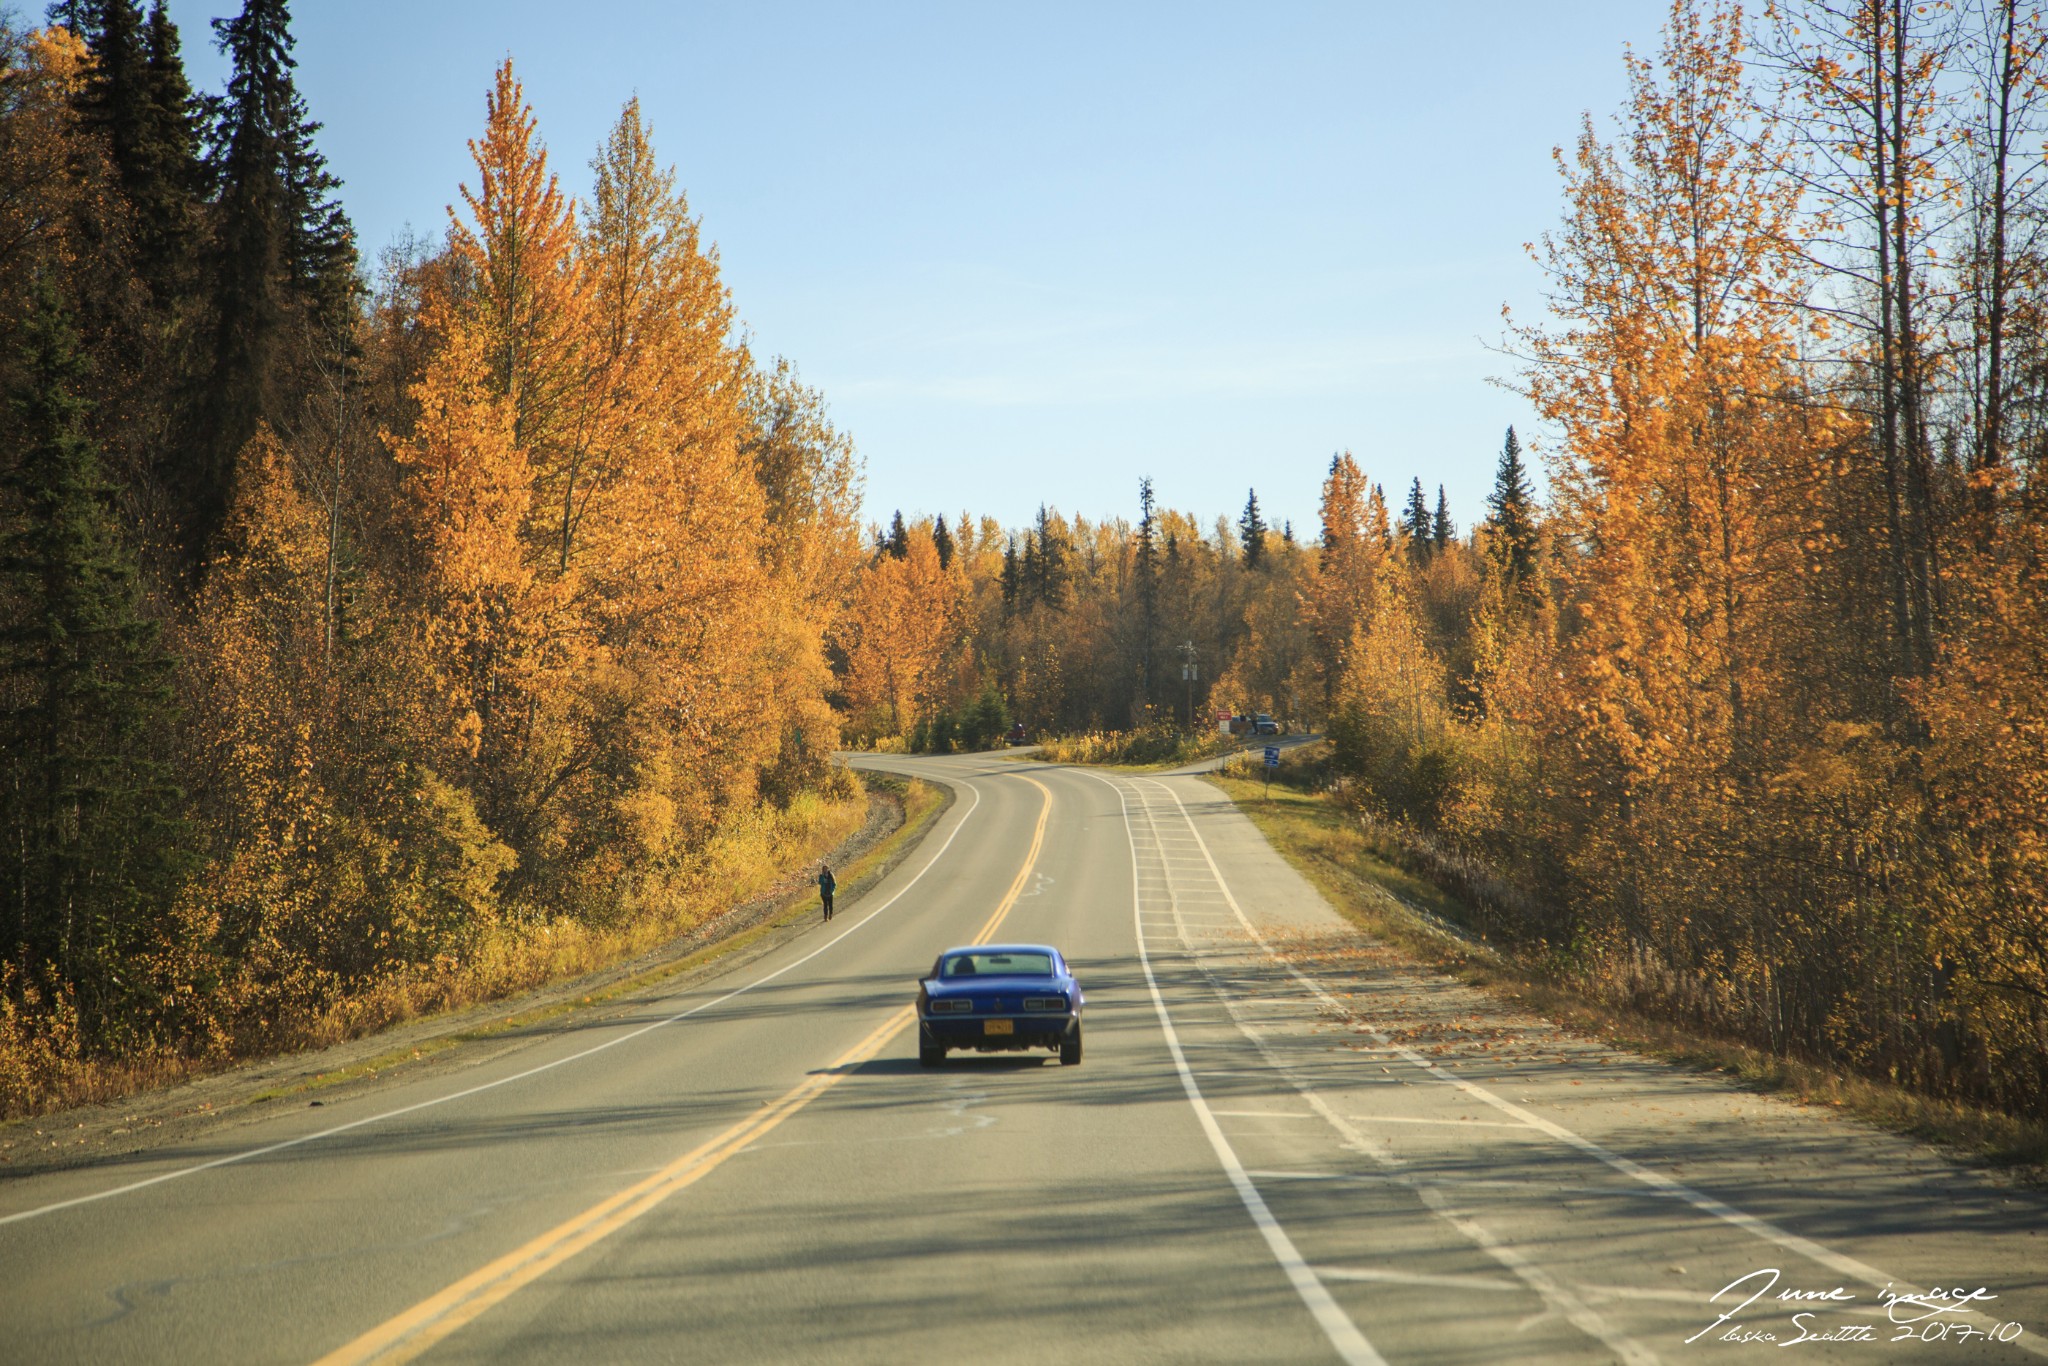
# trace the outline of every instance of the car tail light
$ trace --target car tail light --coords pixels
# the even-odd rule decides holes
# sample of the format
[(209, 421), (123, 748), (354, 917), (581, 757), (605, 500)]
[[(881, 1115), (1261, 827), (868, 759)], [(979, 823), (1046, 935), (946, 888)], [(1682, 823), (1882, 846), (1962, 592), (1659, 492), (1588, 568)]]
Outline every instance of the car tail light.
[(970, 1013), (973, 1009), (973, 1001), (966, 999), (936, 999), (928, 1001), (928, 1013)]
[(1023, 1009), (1027, 1011), (1064, 1011), (1067, 1007), (1067, 999), (1061, 996), (1044, 996), (1042, 997), (1025, 997), (1022, 1003)]

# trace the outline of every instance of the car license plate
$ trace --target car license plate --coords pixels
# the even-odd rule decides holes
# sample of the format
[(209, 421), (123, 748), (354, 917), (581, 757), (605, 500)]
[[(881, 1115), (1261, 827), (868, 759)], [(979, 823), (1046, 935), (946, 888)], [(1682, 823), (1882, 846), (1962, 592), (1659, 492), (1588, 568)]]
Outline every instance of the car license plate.
[(992, 1019), (985, 1021), (984, 1028), (985, 1035), (1014, 1035), (1014, 1021)]

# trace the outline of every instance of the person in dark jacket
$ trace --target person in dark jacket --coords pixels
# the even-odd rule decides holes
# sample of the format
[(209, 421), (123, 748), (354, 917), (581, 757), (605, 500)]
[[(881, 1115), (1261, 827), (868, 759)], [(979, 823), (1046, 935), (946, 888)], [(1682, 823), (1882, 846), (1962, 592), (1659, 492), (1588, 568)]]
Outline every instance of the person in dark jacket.
[(820, 891), (824, 921), (832, 920), (834, 910), (834, 895), (836, 881), (829, 865), (822, 865), (816, 880)]

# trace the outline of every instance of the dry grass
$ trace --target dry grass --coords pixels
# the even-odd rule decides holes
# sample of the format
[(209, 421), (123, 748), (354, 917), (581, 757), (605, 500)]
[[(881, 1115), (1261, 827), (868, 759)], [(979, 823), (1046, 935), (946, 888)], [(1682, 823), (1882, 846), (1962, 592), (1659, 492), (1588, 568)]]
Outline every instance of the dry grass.
[(1243, 746), (1244, 740), (1215, 731), (1190, 734), (1167, 728), (1157, 727), (1134, 731), (1102, 731), (1046, 738), (1030, 757), (1049, 762), (1124, 767), (1140, 771), (1175, 767), (1227, 753)]
[[(801, 797), (785, 811), (764, 811), (732, 822), (635, 914), (603, 927), (568, 920), (494, 927), (466, 957), (447, 956), (376, 980), (314, 1015), (272, 1020), (261, 1033), (200, 1051), (151, 1046), (114, 1059), (83, 1055), (60, 1012), (39, 1012), (31, 1022), (0, 998), (0, 1115), (10, 1120), (119, 1098), (213, 1072), (252, 1058), (323, 1047), (370, 1035), (402, 1023), (509, 997), (616, 965), (671, 943), (733, 907), (778, 896), (803, 905), (816, 863), (857, 832), (867, 817), (867, 795), (843, 798)], [(863, 873), (926, 825), (942, 804), (941, 794), (913, 781), (890, 794), (906, 808), (903, 826), (839, 878), (850, 896)], [(606, 989), (604, 998), (695, 965), (711, 953), (729, 951), (764, 931), (756, 929)], [(434, 1052), (464, 1037), (421, 1047)], [(771, 923), (795, 912), (786, 905)], [(353, 1072), (378, 1071), (374, 1061)], [(547, 1007), (543, 1015), (578, 1003)]]
[(2006, 1169), (2017, 1179), (2032, 1184), (2048, 1183), (2048, 1125), (1912, 1092), (1879, 1080), (1847, 1074), (1807, 1059), (1774, 1054), (1601, 1000), (1596, 983), (1579, 983), (1553, 965), (1501, 950), (1464, 928), (1474, 920), (1467, 908), (1428, 882), (1394, 865), (1340, 805), (1327, 796), (1275, 786), (1268, 798), (1257, 779), (1228, 776), (1214, 778), (1282, 854), (1360, 929), (1422, 963), (1584, 1035), (1694, 1069), (1724, 1073), (1751, 1089), (1845, 1112), (1884, 1128), (1946, 1147), (1958, 1155)]

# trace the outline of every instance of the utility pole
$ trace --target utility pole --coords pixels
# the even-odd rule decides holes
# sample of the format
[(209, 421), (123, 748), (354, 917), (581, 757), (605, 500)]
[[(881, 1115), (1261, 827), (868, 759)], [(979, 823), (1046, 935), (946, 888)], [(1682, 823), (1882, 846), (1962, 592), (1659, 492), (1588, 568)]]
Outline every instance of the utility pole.
[(1186, 689), (1187, 728), (1190, 733), (1194, 732), (1192, 705), (1192, 687), (1198, 676), (1198, 666), (1196, 662), (1196, 649), (1190, 640), (1182, 643), (1179, 649), (1183, 659), (1183, 678)]

